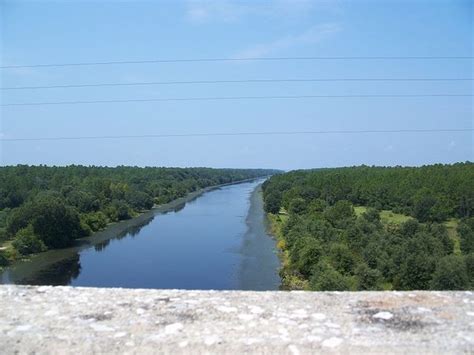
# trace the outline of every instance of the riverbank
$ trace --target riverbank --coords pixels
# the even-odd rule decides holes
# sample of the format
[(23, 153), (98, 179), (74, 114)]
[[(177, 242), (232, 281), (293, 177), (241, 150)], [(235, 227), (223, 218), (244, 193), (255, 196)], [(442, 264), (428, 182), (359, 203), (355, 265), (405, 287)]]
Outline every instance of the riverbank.
[(281, 284), (280, 289), (285, 290), (309, 290), (308, 281), (292, 273), (291, 271), (289, 253), (287, 249), (282, 230), (289, 217), (285, 212), (282, 212), (277, 214), (267, 213), (266, 215), (268, 223), (268, 228), (269, 232), (276, 240), (276, 244), (281, 264), (279, 275), (281, 279)]
[(105, 229), (97, 232), (87, 237), (76, 240), (75, 244), (71, 247), (62, 249), (52, 249), (45, 252), (33, 255), (27, 259), (15, 261), (0, 274), (0, 283), (14, 283), (23, 280), (28, 280), (35, 271), (41, 269), (45, 269), (52, 265), (62, 261), (74, 258), (79, 252), (92, 247), (100, 249), (112, 239), (119, 239), (129, 233), (133, 234), (152, 221), (155, 216), (182, 209), (187, 203), (196, 199), (205, 193), (230, 185), (235, 185), (253, 181), (257, 179), (246, 179), (229, 183), (211, 186), (193, 192), (181, 198), (174, 200), (169, 203), (157, 206), (151, 210), (143, 212), (138, 216), (131, 219), (122, 221), (108, 225)]
[(278, 272), (280, 265), (275, 239), (268, 233), (268, 227), (263, 206), (262, 186), (260, 183), (251, 193), (249, 197), (249, 210), (245, 222), (248, 230), (243, 234), (240, 252), (242, 256), (242, 260), (240, 268), (239, 283), (238, 289), (243, 290), (256, 290), (261, 291), (278, 290), (281, 282)]

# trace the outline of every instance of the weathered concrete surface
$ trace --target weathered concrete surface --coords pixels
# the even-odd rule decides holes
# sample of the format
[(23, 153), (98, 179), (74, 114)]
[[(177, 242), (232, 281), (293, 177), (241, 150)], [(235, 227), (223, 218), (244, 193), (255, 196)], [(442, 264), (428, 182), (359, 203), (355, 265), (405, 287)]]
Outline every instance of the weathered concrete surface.
[(301, 354), (318, 352), (357, 353), (474, 353), (474, 292), (347, 292), (343, 293), (275, 292), (224, 292), (202, 291), (105, 289), (88, 288), (0, 286), (0, 353), (118, 353), (240, 353), (244, 352)]

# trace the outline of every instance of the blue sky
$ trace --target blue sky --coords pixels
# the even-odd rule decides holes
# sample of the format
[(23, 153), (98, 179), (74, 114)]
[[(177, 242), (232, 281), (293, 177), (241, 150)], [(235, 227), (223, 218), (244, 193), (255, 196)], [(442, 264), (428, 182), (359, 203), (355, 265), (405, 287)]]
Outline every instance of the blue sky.
[[(337, 56), (473, 56), (473, 9), (470, 1), (283, 1), (15, 1), (3, 0), (1, 4), (1, 66), (46, 63), (68, 63), (104, 61), (205, 58)], [(428, 129), (473, 127), (473, 97), (427, 98), (331, 98), (291, 100), (258, 100), (126, 103), (76, 105), (1, 107), (0, 134), (3, 139), (41, 137), (280, 131)], [(266, 167), (286, 169), (357, 165), (415, 165), (473, 160), (473, 132), (455, 133), (401, 133), (163, 138), (107, 140), (0, 142), (0, 164), (55, 164), (242, 167)], [(468, 60), (316, 60), (312, 61), (273, 61), (166, 63), (98, 66), (0, 69), (1, 87), (121, 82), (266, 79), (348, 78), (469, 78), (473, 76), (473, 62)], [(200, 84), (1, 91), (2, 104), (27, 102), (227, 96), (311, 95), (400, 94), (473, 94), (473, 81), (437, 82), (332, 82)]]

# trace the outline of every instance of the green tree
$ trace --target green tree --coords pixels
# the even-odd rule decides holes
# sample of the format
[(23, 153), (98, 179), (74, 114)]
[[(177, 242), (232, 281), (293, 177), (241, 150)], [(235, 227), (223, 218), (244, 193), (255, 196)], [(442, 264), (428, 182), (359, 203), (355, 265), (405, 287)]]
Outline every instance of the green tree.
[(133, 208), (137, 210), (147, 210), (152, 208), (154, 204), (153, 200), (150, 195), (144, 192), (133, 190), (135, 191), (130, 191), (126, 193), (126, 200), (129, 205)]
[(26, 255), (40, 252), (46, 250), (45, 244), (34, 234), (33, 228), (30, 224), (29, 226), (18, 231), (11, 245), (22, 255)]
[(310, 286), (312, 290), (321, 291), (343, 291), (351, 289), (351, 284), (349, 279), (341, 274), (337, 271), (326, 261), (320, 261), (313, 270), (312, 275), (310, 279)]
[(4, 267), (9, 265), (9, 261), (7, 257), (6, 256), (3, 251), (0, 251), (0, 267)]
[(322, 254), (322, 248), (321, 243), (317, 240), (313, 238), (309, 237), (304, 237), (302, 238), (298, 238), (293, 247), (292, 258), (293, 264), (299, 272), (306, 277), (310, 277), (311, 271), (318, 262)]
[(266, 212), (274, 214), (277, 214), (280, 210), (281, 199), (281, 195), (275, 192), (274, 192), (267, 195), (266, 194), (264, 207)]
[(348, 222), (355, 220), (355, 214), (354, 209), (352, 205), (349, 201), (345, 200), (338, 201), (332, 206), (326, 209), (324, 213), (325, 218), (336, 228), (342, 228), (346, 227)]
[(457, 228), (458, 235), (460, 236), (460, 245), (461, 249), (464, 254), (468, 254), (474, 252), (474, 217), (462, 220), (459, 224)]
[(334, 243), (330, 249), (329, 256), (331, 264), (335, 267), (335, 269), (343, 274), (347, 274), (353, 271), (354, 265), (354, 259), (352, 254), (349, 248), (346, 244), (342, 243)]
[(403, 289), (408, 290), (425, 290), (429, 289), (430, 284), (435, 265), (433, 257), (426, 253), (421, 253), (420, 255), (410, 254), (406, 257), (405, 261), (402, 265), (400, 275), (400, 284)]
[(469, 280), (470, 288), (473, 289), (474, 287), (474, 253), (470, 253), (470, 254), (465, 255), (464, 259), (466, 267), (467, 275)]
[(382, 281), (383, 280), (382, 275), (380, 271), (375, 269), (369, 268), (367, 264), (361, 262), (355, 269), (354, 273), (356, 277), (357, 281), (357, 290), (380, 290)]
[(72, 208), (66, 205), (60, 199), (53, 197), (46, 196), (35, 201), (34, 208), (34, 215), (31, 221), (34, 232), (44, 243), (47, 247), (54, 248), (60, 248), (70, 246), (75, 239), (85, 235), (81, 225), (78, 213)]
[(433, 275), (433, 279), (431, 283), (431, 288), (437, 290), (463, 290), (469, 287), (469, 281), (465, 262), (462, 256), (453, 255), (449, 255), (440, 259), (437, 264), (436, 269)]
[(307, 209), (307, 205), (306, 201), (302, 198), (298, 197), (299, 198), (292, 199), (289, 205), (289, 212), (292, 213), (296, 214), (300, 214), (304, 213)]
[(424, 196), (420, 196), (415, 200), (413, 209), (413, 213), (414, 215), (419, 221), (424, 222), (430, 220), (431, 216), (431, 208), (435, 205), (437, 201), (436, 200), (433, 196), (429, 195), (422, 195)]
[(100, 212), (94, 212), (82, 215), (82, 221), (89, 226), (90, 229), (95, 232), (104, 228), (107, 226), (107, 218), (105, 214), (103, 212), (99, 211)]

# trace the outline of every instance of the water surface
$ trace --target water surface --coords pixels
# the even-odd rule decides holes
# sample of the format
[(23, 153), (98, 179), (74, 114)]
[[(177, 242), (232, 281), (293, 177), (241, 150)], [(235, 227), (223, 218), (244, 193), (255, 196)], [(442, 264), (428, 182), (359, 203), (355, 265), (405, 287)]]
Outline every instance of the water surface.
[(69, 253), (56, 251), (10, 270), (3, 275), (3, 282), (105, 287), (207, 289), (241, 289), (264, 290), (278, 289), (279, 283), (278, 270), (279, 264), (274, 241), (267, 235), (260, 188), (261, 180), (222, 187), (207, 193), (171, 212), (163, 214), (148, 214), (116, 235), (112, 239), (108, 238), (91, 246)]

